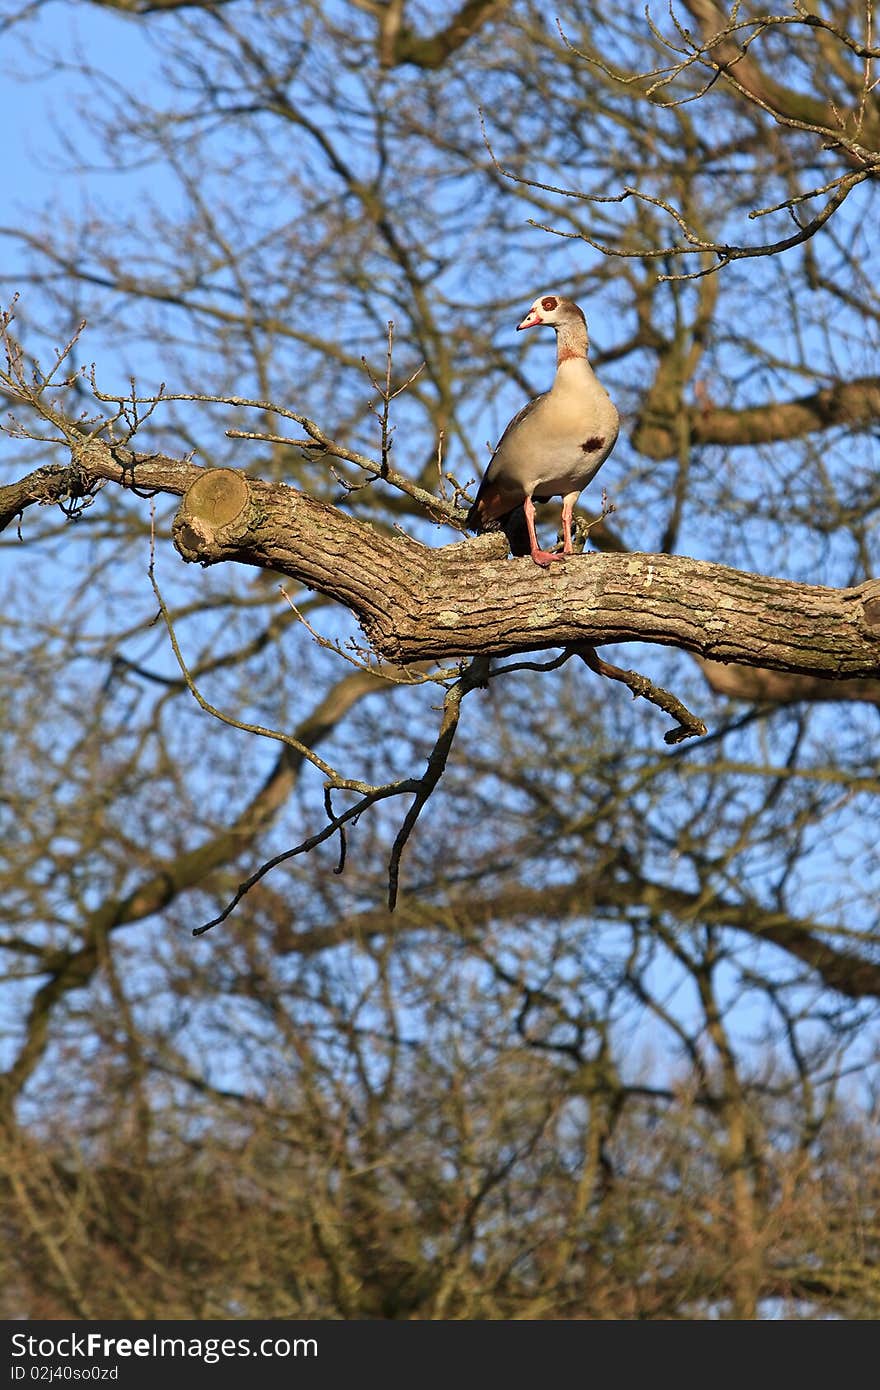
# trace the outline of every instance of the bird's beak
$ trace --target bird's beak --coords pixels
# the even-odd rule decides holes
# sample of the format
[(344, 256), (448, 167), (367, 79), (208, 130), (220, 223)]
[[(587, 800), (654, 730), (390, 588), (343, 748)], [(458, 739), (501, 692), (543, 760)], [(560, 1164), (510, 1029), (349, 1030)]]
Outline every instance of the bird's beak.
[(538, 312), (534, 310), (530, 310), (526, 317), (517, 325), (517, 331), (529, 328), (540, 324), (544, 321)]

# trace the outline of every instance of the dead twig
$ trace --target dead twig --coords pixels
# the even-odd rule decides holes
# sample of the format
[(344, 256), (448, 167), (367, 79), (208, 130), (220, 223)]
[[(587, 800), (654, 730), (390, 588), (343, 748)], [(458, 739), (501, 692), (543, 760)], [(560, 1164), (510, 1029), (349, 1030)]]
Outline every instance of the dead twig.
[(579, 656), (589, 668), (599, 675), (622, 683), (630, 689), (634, 698), (644, 698), (675, 718), (678, 722), (677, 727), (666, 732), (663, 740), (670, 745), (678, 744), (688, 738), (702, 736), (707, 733), (707, 727), (703, 721), (689, 711), (680, 700), (662, 687), (657, 686), (646, 677), (638, 672), (617, 667), (600, 658), (593, 647), (580, 645), (571, 649), (573, 654)]

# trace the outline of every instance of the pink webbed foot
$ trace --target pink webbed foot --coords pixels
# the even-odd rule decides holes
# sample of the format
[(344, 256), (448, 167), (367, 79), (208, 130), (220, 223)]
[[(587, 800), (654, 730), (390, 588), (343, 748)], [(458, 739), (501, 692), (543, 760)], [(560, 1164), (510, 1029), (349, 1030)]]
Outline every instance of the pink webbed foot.
[(549, 567), (552, 563), (563, 559), (564, 555), (557, 552), (548, 552), (541, 549), (538, 543), (535, 526), (535, 511), (531, 497), (527, 496), (524, 501), (523, 507), (530, 543), (530, 554), (534, 563), (544, 568)]
[(566, 556), (562, 553), (558, 552), (549, 552), (538, 549), (530, 551), (531, 557), (535, 564), (543, 568), (548, 568), (553, 562), (565, 560)]

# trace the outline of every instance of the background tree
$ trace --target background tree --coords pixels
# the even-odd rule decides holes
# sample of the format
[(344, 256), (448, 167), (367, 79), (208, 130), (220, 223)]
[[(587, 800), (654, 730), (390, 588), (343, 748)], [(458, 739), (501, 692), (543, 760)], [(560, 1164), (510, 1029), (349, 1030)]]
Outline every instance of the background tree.
[[(799, 6), (769, 19), (700, 2), (635, 22), (626, 7), (513, 3), (276, 5), (105, 3), (105, 22), (144, 46), (141, 80), (57, 51), (44, 67), (45, 20), (73, 6), (6, 7), (4, 41), (47, 82), (79, 84), (87, 116), (63, 148), (91, 192), (82, 209), (16, 218), (6, 227), (9, 330), (4, 515), (4, 1199), (6, 1316), (341, 1317), (876, 1316), (877, 699), (878, 695), (877, 485), (876, 54), (870, 6)], [(460, 543), (457, 503), (513, 409), (549, 377), (547, 343), (514, 344), (512, 328), (536, 292), (571, 291), (588, 310), (594, 360), (624, 417), (623, 437), (601, 475), (615, 508), (588, 531), (595, 553), (544, 577), (492, 537)], [(221, 924), (194, 942), (191, 929), (222, 915), (246, 878), (278, 858)], [(638, 702), (603, 672), (639, 665)], [(111, 167), (123, 192), (101, 198), (97, 170)]]

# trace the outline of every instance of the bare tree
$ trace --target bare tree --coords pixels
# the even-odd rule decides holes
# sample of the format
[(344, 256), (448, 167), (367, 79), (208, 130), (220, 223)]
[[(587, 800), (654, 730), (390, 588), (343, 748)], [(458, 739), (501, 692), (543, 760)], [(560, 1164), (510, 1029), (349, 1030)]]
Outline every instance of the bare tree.
[[(8, 1316), (453, 1316), (875, 1316), (873, 1017), (878, 991), (875, 739), (880, 670), (877, 471), (876, 50), (870, 6), (848, 3), (776, 15), (685, 3), (636, 24), (625, 7), (462, 4), (422, 13), (405, 2), (266, 8), (227, 4), (101, 5), (142, 26), (162, 81), (142, 87), (78, 64), (109, 166), (162, 168), (162, 190), (64, 225), (8, 225), (5, 526), (3, 888), (8, 1009), (2, 1120)], [(621, 410), (625, 430), (579, 525), (583, 552), (549, 575), (508, 555), (504, 536), (465, 537), (466, 498), (504, 421), (548, 376), (546, 343), (520, 351), (511, 329), (537, 290), (553, 287), (586, 305), (595, 361)], [(6, 42), (41, 44), (37, 4), (9, 32)]]

